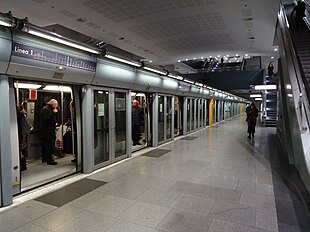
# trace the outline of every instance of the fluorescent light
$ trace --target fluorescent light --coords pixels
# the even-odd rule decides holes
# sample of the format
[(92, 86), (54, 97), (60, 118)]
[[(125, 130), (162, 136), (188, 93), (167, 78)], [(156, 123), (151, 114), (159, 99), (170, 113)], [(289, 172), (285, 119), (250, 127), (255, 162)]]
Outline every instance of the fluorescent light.
[(199, 83), (196, 82), (195, 85), (202, 87), (203, 87), (203, 84)]
[(253, 98), (257, 98), (262, 97), (261, 94), (250, 94), (250, 97)]
[(99, 94), (103, 94), (103, 91), (98, 91)]
[(171, 74), (168, 75), (168, 76), (175, 79), (179, 80), (183, 80), (183, 77)]
[(71, 92), (71, 88), (66, 86), (49, 85), (48, 85), (47, 86), (43, 88), (43, 90), (52, 91), (60, 91), (67, 92)]
[(141, 93), (139, 93), (135, 96), (140, 97), (145, 97), (145, 94)]
[(262, 98), (256, 98), (253, 100), (258, 101), (262, 101)]
[(137, 62), (128, 60), (115, 56), (109, 54), (105, 54), (105, 57), (110, 59), (118, 61), (124, 63), (138, 67), (140, 67), (143, 65), (139, 62)]
[(256, 90), (276, 90), (277, 88), (277, 86), (275, 85), (255, 85), (254, 88)]
[(195, 82), (185, 79), (183, 81), (191, 84), (195, 84), (193, 83)]
[(168, 73), (160, 70), (159, 70), (148, 67), (142, 67), (145, 69), (149, 71), (157, 73), (162, 75), (166, 75)]
[(0, 25), (3, 26), (8, 27), (12, 27), (12, 23), (7, 22), (0, 20)]
[(41, 85), (35, 84), (23, 83), (19, 83), (15, 82), (14, 85), (15, 88), (24, 89), (38, 89), (42, 86)]
[(27, 32), (33, 35), (46, 39), (62, 44), (79, 49), (85, 51), (96, 54), (100, 54), (101, 52), (98, 50), (92, 49), (85, 46), (80, 45), (76, 43), (72, 42), (69, 41), (58, 37), (56, 36), (60, 36), (56, 34), (54, 35), (50, 35), (46, 33), (43, 33), (32, 29), (28, 29)]

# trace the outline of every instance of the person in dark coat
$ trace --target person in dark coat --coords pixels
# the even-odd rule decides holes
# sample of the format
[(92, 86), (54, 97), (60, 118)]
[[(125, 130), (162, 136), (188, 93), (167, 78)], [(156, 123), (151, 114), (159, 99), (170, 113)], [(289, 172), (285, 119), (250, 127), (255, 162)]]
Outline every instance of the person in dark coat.
[(303, 17), (305, 17), (305, 4), (304, 2), (299, 0), (297, 3), (297, 4), (293, 9), (291, 13), (291, 17), (293, 16), (294, 12), (296, 13), (295, 17), (295, 21), (296, 29), (299, 29), (303, 24)]
[(132, 135), (133, 145), (141, 145), (141, 143), (139, 143), (141, 131), (140, 133), (141, 124), (143, 120), (143, 109), (140, 105), (139, 107), (139, 103), (137, 100), (133, 100), (132, 105)]
[(247, 133), (249, 134), (248, 138), (251, 139), (251, 135), (253, 139), (254, 137), (256, 122), (256, 120), (258, 116), (258, 111), (254, 103), (252, 103), (246, 111), (247, 115), (247, 119), (248, 127)]
[(43, 107), (40, 113), (40, 122), (39, 133), (42, 143), (42, 162), (47, 162), (47, 164), (51, 165), (55, 165), (58, 163), (53, 160), (53, 153), (55, 145), (54, 143), (55, 141), (56, 115), (58, 111), (58, 104), (57, 100), (53, 99), (51, 99), (47, 104), (47, 105)]
[(267, 68), (268, 76), (271, 78), (274, 74), (274, 67), (272, 63), (273, 62), (270, 62)]

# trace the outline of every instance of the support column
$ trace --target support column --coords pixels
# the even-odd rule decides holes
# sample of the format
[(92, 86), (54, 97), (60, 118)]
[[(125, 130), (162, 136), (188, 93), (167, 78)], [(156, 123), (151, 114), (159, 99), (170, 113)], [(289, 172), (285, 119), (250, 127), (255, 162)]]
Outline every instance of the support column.
[(82, 92), (82, 127), (83, 149), (83, 172), (86, 173), (91, 173), (94, 169), (94, 149), (93, 145), (94, 137), (94, 115), (93, 100), (94, 102), (93, 95), (93, 91), (90, 85), (88, 85), (83, 87)]
[(11, 171), (12, 165), (12, 159), (11, 154), (12, 156), (11, 141), (11, 131), (10, 124), (11, 126), (10, 115), (9, 90), (9, 80), (8, 76), (4, 75), (0, 75), (0, 105), (1, 113), (0, 118), (1, 116), (0, 123), (0, 197), (1, 203), (0, 201), (0, 206), (7, 206), (13, 203), (12, 192), (12, 169)]

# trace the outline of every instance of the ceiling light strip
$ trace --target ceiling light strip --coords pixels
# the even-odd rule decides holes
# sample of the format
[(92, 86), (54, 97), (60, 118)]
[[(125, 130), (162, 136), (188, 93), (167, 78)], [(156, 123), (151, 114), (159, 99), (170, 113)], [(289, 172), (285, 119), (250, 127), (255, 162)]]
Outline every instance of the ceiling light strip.
[(174, 79), (181, 80), (183, 80), (183, 77), (171, 74), (168, 74), (168, 76)]
[(194, 81), (189, 80), (185, 79), (182, 81), (189, 83), (190, 84), (194, 84)]
[(95, 48), (93, 49), (91, 48), (70, 40), (55, 33), (50, 32), (46, 31), (41, 31), (41, 29), (37, 29), (32, 27), (33, 26), (28, 26), (23, 28), (23, 31), (27, 32), (30, 34), (49, 40), (55, 42), (72, 47), (81, 50), (95, 54), (100, 54), (101, 52), (101, 50), (96, 50)]
[(140, 67), (143, 65), (139, 62), (131, 61), (126, 59), (115, 56), (114, 55), (106, 54), (105, 57), (110, 59), (124, 63), (135, 66), (136, 67)]
[(144, 66), (143, 68), (147, 70), (158, 74), (165, 75), (168, 73), (166, 72), (152, 68)]

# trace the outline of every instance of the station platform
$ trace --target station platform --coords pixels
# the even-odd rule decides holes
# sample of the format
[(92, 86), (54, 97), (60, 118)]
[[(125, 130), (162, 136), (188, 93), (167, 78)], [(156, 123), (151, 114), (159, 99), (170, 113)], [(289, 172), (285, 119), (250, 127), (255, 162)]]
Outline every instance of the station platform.
[(254, 140), (247, 139), (245, 116), (239, 116), (184, 137), (180, 137), (172, 142), (152, 150), (145, 150), (145, 153), (88, 176), (55, 191), (9, 208), (0, 212), (0, 231), (7, 232), (11, 231), (18, 232), (26, 231), (37, 232), (55, 231), (60, 232), (94, 232), (98, 231), (111, 232), (186, 232), (195, 231), (212, 232), (216, 231), (223, 232), (230, 231), (234, 232), (299, 231), (310, 231), (310, 217), (307, 208), (307, 200), (298, 186), (298, 176), (293, 168), (289, 167), (277, 146), (276, 128), (269, 128), (257, 126)]

